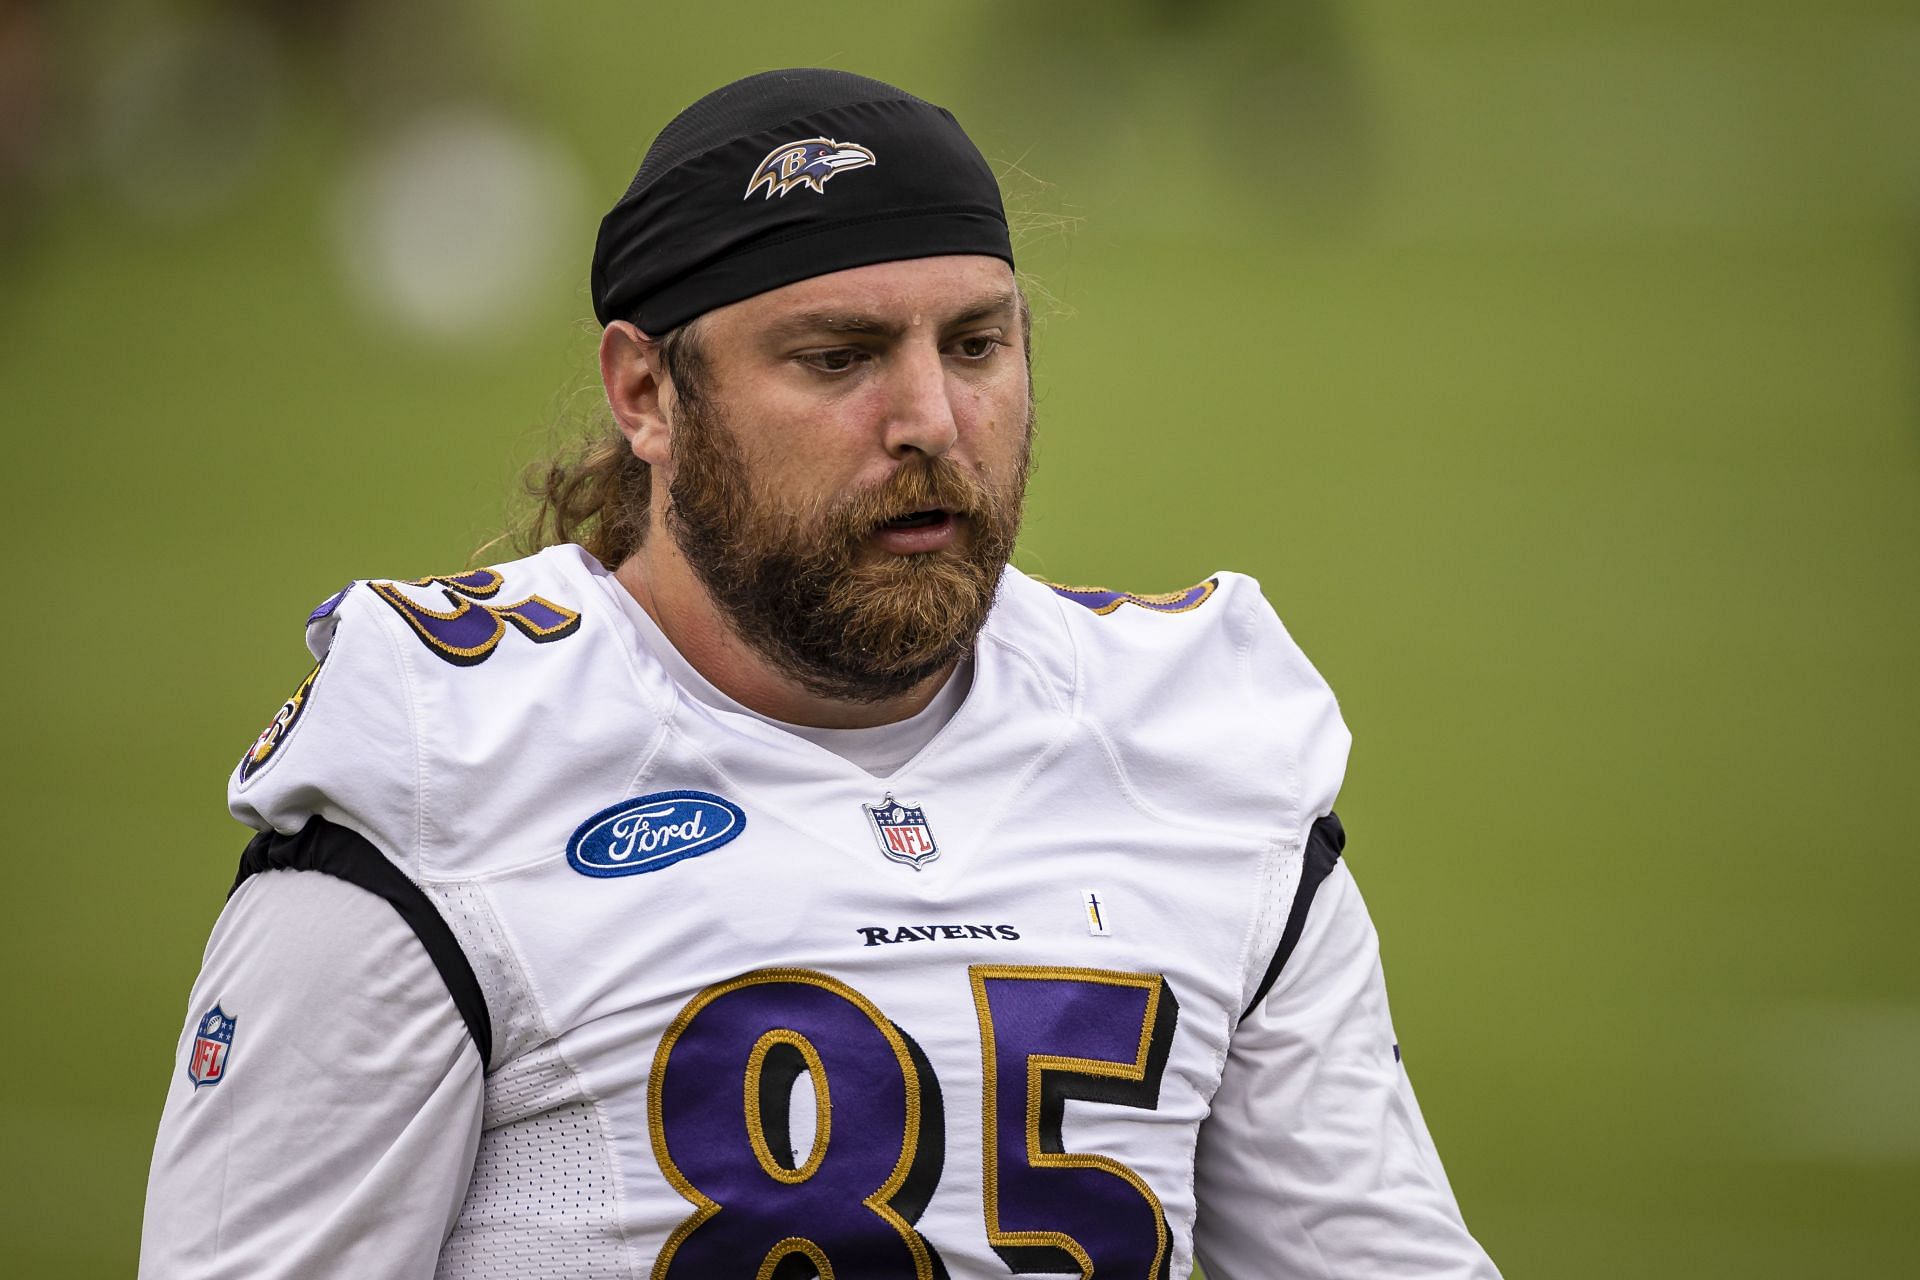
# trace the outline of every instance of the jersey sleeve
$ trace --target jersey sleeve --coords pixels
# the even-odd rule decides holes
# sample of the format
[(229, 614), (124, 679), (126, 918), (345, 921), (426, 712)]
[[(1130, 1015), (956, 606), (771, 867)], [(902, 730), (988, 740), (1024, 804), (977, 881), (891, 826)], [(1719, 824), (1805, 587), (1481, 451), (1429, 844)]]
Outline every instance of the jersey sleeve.
[(412, 673), (381, 606), (365, 584), (355, 584), (320, 609), (306, 627), (306, 641), (318, 665), (239, 762), (228, 782), (228, 802), (233, 816), (256, 830), (297, 833), (313, 815), (357, 831), (404, 871), (417, 876), (422, 783)]
[[(1254, 578), (1224, 570), (1187, 591), (1158, 596), (1136, 596), (1090, 588), (1053, 588), (1075, 658), (1076, 709), (1111, 743), (1113, 767), (1123, 772), (1129, 796), (1175, 825), (1184, 825), (1198, 808), (1210, 824), (1256, 833), (1297, 857), (1314, 822), (1330, 811), (1343, 779), (1351, 740), (1333, 692), (1291, 636)], [(1250, 996), (1257, 973), (1245, 985)]]
[[(150, 1169), (139, 1273), (143, 1280), (267, 1280), (325, 1275), (385, 1280), (428, 1280), (465, 1195), (482, 1124), (482, 1068), (441, 976), (414, 931), (386, 901), (345, 881), (313, 871), (274, 870), (251, 876), (235, 891), (212, 934), (191, 999)], [(198, 1038), (217, 1009), (228, 1023), (224, 1055), (196, 1062)]]
[(1280, 1275), (1307, 1280), (1498, 1280), (1498, 1272), (1464, 1224), (1403, 1067), (1389, 1013), (1376, 933), (1349, 870), (1337, 861), (1326, 871), (1286, 963), (1238, 1026), (1209, 1118), (1202, 1125), (1196, 1164), (1196, 1251), (1211, 1280), (1261, 1280)]
[(1345, 778), (1352, 738), (1331, 687), (1300, 647), (1255, 582), (1249, 579), (1239, 595), (1246, 613), (1243, 645), (1247, 704), (1276, 729), (1266, 750), (1248, 762), (1251, 768), (1281, 770), (1283, 787), (1279, 834), (1287, 844), (1303, 844), (1316, 821), (1330, 813)]

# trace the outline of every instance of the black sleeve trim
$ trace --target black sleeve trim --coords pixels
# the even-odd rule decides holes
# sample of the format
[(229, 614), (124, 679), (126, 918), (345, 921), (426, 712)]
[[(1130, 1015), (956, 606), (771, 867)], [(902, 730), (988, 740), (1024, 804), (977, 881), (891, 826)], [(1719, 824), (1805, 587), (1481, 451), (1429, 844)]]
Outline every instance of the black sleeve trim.
[(1319, 886), (1339, 861), (1345, 842), (1344, 827), (1335, 813), (1330, 813), (1313, 823), (1304, 853), (1302, 871), (1290, 912), (1274, 954), (1250, 1003), (1240, 1016), (1243, 1020), (1266, 997), (1296, 946), (1304, 929), (1307, 915)]
[(229, 897), (253, 874), (278, 869), (318, 871), (364, 889), (387, 901), (414, 931), (437, 969), (478, 1050), (484, 1070), (490, 1061), (492, 1048), (491, 1023), (480, 984), (455, 935), (424, 892), (368, 840), (353, 830), (315, 815), (294, 835), (260, 832), (245, 847)]

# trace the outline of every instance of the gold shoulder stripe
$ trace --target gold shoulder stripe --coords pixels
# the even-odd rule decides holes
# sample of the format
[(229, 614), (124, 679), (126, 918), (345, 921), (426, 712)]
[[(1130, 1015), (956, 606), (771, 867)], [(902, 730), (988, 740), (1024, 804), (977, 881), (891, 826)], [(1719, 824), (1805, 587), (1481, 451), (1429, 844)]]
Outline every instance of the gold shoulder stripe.
[(1211, 578), (1199, 584), (1179, 591), (1160, 593), (1135, 593), (1088, 586), (1073, 586), (1040, 580), (1055, 593), (1100, 615), (1111, 614), (1125, 604), (1130, 603), (1153, 612), (1173, 614), (1192, 611), (1204, 603), (1218, 587), (1218, 578)]

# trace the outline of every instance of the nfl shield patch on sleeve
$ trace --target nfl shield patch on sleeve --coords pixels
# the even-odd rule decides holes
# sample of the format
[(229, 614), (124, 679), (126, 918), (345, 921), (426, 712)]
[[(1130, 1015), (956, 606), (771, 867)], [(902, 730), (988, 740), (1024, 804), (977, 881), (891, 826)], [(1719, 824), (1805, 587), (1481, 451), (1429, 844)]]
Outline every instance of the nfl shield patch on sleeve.
[(198, 1021), (196, 1037), (190, 1049), (187, 1072), (197, 1091), (200, 1086), (217, 1084), (223, 1079), (231, 1050), (237, 1019), (228, 1015), (217, 1004)]

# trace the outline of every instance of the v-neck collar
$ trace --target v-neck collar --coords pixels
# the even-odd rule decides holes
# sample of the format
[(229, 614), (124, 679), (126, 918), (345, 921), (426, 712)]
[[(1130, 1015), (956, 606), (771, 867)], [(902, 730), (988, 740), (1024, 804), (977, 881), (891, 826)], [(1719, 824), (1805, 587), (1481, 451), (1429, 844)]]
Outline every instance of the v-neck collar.
[[(604, 616), (647, 705), (659, 716), (662, 735), (631, 784), (637, 790), (668, 782), (675, 758), (695, 758), (753, 809), (863, 864), (904, 870), (873, 853), (874, 837), (862, 808), (891, 796), (904, 804), (928, 803), (943, 854), (907, 879), (916, 895), (936, 899), (992, 841), (1015, 799), (1074, 736), (1081, 717), (1078, 649), (1061, 602), (1049, 589), (1009, 566), (973, 654), (973, 677), (952, 715), (913, 756), (888, 778), (877, 778), (839, 755), (748, 711), (710, 704), (691, 695), (639, 638), (617, 581), (605, 581), (597, 590), (616, 589)], [(605, 568), (580, 549), (563, 570), (584, 586), (589, 578), (611, 579)]]
[(631, 626), (635, 645), (664, 669), (682, 696), (726, 717), (748, 718), (789, 737), (828, 752), (877, 780), (888, 780), (905, 770), (957, 714), (968, 694), (973, 675), (973, 659), (962, 661), (927, 706), (906, 719), (876, 726), (857, 728), (826, 728), (793, 724), (752, 710), (713, 684), (683, 655), (628, 590), (612, 574), (602, 574), (599, 584)]

